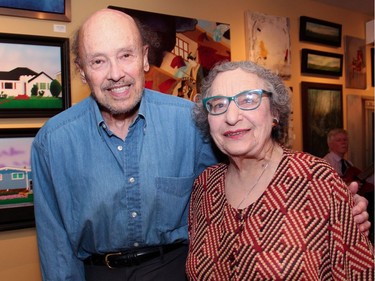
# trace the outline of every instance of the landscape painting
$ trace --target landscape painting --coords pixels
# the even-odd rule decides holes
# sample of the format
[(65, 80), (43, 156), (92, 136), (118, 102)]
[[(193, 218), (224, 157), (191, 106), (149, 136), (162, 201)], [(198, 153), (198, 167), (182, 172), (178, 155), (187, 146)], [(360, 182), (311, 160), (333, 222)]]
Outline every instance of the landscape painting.
[(342, 76), (343, 62), (343, 55), (334, 53), (325, 52), (314, 50), (306, 49), (302, 49), (301, 66), (301, 72), (304, 73), (317, 74), (333, 76)]
[(58, 38), (42, 37), (26, 35), (0, 34), (0, 55), (1, 59), (0, 70), (0, 116), (5, 117), (45, 117), (52, 116), (67, 108), (70, 104), (70, 79), (68, 55), (69, 46), (68, 39), (64, 38)]
[(29, 0), (0, 0), (0, 14), (11, 16), (24, 17), (38, 19), (46, 20), (71, 21), (71, 5), (70, 0), (39, 0), (35, 1)]
[(342, 85), (336, 84), (331, 84), (307, 82), (301, 82), (302, 108), (303, 145), (303, 151), (304, 151), (319, 157), (323, 157), (328, 152), (327, 135), (330, 130), (336, 128), (342, 128), (343, 124)]
[(34, 222), (33, 209), (33, 197), (32, 178), (30, 158), (31, 152), (31, 146), (35, 136), (39, 128), (13, 128), (11, 129), (0, 129), (0, 230), (6, 230), (33, 226)]

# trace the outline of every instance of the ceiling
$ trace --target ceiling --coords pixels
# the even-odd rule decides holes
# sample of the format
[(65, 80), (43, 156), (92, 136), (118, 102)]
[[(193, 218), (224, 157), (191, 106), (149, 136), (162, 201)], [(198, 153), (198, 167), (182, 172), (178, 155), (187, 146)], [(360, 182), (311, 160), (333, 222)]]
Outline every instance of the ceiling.
[(335, 6), (346, 9), (350, 9), (350, 10), (362, 13), (374, 17), (374, 0), (315, 0), (313, 1), (321, 2), (326, 4)]

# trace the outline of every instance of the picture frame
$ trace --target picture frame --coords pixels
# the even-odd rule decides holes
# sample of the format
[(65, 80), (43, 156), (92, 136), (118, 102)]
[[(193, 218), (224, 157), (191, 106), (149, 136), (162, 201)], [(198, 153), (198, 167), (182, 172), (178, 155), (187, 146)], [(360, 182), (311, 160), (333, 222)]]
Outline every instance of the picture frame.
[(316, 74), (339, 77), (342, 76), (343, 68), (343, 55), (341, 54), (320, 51), (309, 49), (301, 49), (301, 72), (309, 74)]
[(374, 56), (374, 48), (371, 48), (371, 54), (370, 52), (371, 60), (371, 86), (374, 87), (374, 81), (375, 79), (374, 74), (375, 76), (374, 65), (375, 64), (374, 61), (375, 57)]
[(346, 35), (344, 38), (345, 66), (345, 88), (362, 89), (367, 89), (367, 73), (366, 44), (365, 39)]
[(51, 20), (58, 21), (71, 22), (71, 0), (58, 0), (50, 1), (52, 0), (36, 1), (18, 1), (0, 0), (0, 14), (3, 15), (21, 17), (37, 19), (44, 20)]
[(70, 92), (70, 71), (69, 48), (69, 38), (53, 37), (0, 33), (0, 51), (2, 55), (2, 62), (0, 65), (0, 118), (48, 117), (50, 117), (70, 107), (71, 103)]
[(336, 128), (343, 128), (343, 92), (342, 85), (338, 84), (333, 84), (309, 82), (301, 82), (302, 117), (303, 137), (303, 151), (304, 151), (319, 157), (324, 157), (327, 152), (328, 154), (327, 135), (330, 130)]
[(278, 74), (282, 79), (287, 80), (291, 78), (291, 60), (292, 54), (291, 47), (290, 24), (290, 19), (286, 17), (270, 15), (262, 13), (250, 11), (245, 11), (245, 34), (247, 59), (263, 66)]
[(35, 226), (34, 207), (32, 189), (32, 182), (30, 156), (31, 146), (33, 140), (39, 129), (40, 128), (6, 128), (0, 130), (0, 145), (1, 149), (0, 160), (0, 231), (12, 230), (33, 227)]
[(337, 47), (341, 47), (342, 35), (342, 25), (335, 23), (305, 16), (301, 16), (300, 21), (299, 40), (304, 41), (316, 43)]

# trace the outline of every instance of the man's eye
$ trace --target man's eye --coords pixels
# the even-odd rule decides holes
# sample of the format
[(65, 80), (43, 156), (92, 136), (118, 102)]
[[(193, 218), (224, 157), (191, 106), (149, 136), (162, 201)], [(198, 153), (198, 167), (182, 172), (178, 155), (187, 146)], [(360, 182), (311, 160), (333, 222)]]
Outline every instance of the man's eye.
[(93, 59), (95, 60), (91, 60), (90, 63), (89, 63), (92, 68), (96, 69), (100, 67), (105, 64), (105, 61), (102, 59)]
[(130, 57), (130, 54), (129, 53), (125, 53), (120, 56), (122, 59), (126, 59)]

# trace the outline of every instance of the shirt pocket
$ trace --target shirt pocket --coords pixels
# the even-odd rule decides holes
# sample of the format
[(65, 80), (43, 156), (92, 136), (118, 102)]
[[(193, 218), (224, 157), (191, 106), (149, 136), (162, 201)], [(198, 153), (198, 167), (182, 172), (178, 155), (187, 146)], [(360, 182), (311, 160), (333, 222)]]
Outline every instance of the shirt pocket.
[(156, 178), (157, 195), (156, 196), (156, 221), (158, 230), (166, 234), (170, 232), (178, 231), (179, 228), (187, 226), (187, 217), (190, 197), (193, 183), (195, 178), (193, 177), (162, 177)]

